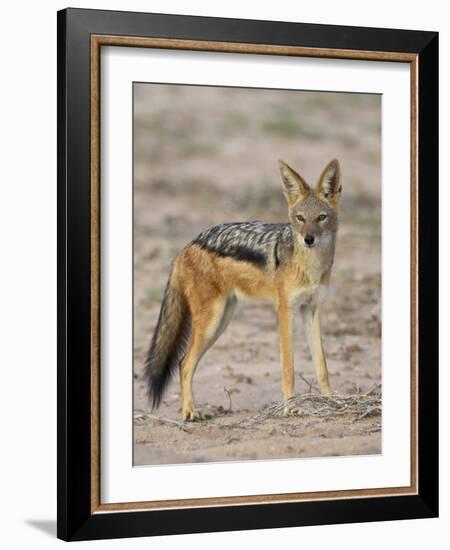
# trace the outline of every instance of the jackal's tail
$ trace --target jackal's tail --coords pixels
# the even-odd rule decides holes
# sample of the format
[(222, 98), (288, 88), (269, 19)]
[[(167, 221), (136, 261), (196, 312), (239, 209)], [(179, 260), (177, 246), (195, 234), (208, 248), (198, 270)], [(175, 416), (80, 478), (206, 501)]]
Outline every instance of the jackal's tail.
[(171, 286), (170, 278), (164, 294), (158, 320), (145, 362), (145, 378), (147, 382), (148, 395), (153, 408), (157, 408), (173, 373), (185, 353), (189, 339), (191, 323), (189, 307), (184, 297), (179, 290)]

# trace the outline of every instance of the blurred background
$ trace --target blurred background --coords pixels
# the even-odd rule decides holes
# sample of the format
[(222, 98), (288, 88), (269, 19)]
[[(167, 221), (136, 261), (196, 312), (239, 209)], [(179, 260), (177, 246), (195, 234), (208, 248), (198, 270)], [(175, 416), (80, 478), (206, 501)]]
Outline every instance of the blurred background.
[[(282, 158), (314, 186), (324, 165), (333, 158), (340, 159), (343, 181), (339, 235), (329, 297), (323, 312), (323, 331), (332, 388), (344, 394), (371, 389), (381, 378), (381, 95), (148, 84), (134, 84), (134, 405), (137, 415), (148, 410), (143, 379), (143, 362), (158, 316), (161, 301), (173, 257), (206, 226), (225, 222), (259, 220), (267, 222), (287, 222), (287, 210), (276, 160)], [(195, 438), (175, 438), (168, 424), (135, 423), (135, 464), (215, 460), (369, 453), (381, 452), (381, 428), (356, 433), (351, 423), (327, 422), (326, 428), (299, 422), (289, 428), (302, 432), (301, 444), (293, 445), (291, 439), (275, 432), (263, 446), (258, 438), (236, 436), (229, 444), (213, 428), (219, 428), (227, 411), (238, 417), (255, 413), (264, 406), (281, 398), (281, 375), (279, 365), (277, 319), (271, 305), (256, 301), (240, 306), (226, 332), (203, 358), (194, 379), (195, 400), (211, 413), (213, 436), (195, 426)], [(308, 391), (307, 379), (314, 385), (314, 372), (299, 321), (295, 340), (296, 380), (298, 392)], [(157, 414), (179, 421), (179, 389), (177, 373)], [(329, 434), (318, 442), (317, 433)]]

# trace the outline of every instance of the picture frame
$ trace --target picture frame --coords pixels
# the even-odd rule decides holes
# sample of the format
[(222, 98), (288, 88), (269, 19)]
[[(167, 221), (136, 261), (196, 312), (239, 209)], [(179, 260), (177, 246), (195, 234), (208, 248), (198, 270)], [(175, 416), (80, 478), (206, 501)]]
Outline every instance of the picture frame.
[[(58, 11), (58, 473), (58, 537), (64, 540), (80, 540), (267, 528), (434, 517), (438, 515), (438, 105), (438, 34), (433, 32), (351, 27), (311, 24), (75, 9)], [(328, 491), (177, 500), (152, 500), (150, 492), (147, 502), (101, 503), (100, 372), (100, 272), (100, 166), (100, 51), (106, 46), (261, 55), (355, 60), (409, 64), (411, 77), (410, 142), (411, 178), (409, 202), (411, 215), (411, 326), (411, 482), (409, 486)]]

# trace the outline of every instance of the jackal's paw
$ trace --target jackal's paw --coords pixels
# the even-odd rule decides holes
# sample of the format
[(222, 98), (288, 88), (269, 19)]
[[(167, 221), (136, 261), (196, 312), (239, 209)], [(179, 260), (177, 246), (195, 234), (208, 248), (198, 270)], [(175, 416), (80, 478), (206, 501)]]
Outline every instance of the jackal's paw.
[(202, 420), (203, 417), (201, 413), (198, 409), (188, 409), (190, 410), (183, 411), (183, 419), (186, 421), (191, 421)]
[(320, 391), (321, 395), (329, 397), (332, 396), (334, 392), (333, 391), (330, 386), (328, 386), (326, 387), (320, 388)]

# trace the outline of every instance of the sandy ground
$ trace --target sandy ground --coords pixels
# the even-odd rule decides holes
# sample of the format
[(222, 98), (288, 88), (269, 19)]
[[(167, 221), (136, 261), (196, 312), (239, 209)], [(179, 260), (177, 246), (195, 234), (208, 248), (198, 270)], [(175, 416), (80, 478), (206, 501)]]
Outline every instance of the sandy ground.
[[(330, 158), (340, 159), (343, 175), (343, 194), (337, 250), (329, 296), (323, 311), (323, 331), (331, 384), (336, 393), (347, 395), (364, 392), (381, 382), (381, 187), (380, 126), (381, 104), (379, 96), (343, 94), (269, 91), (135, 84), (134, 273), (134, 354), (135, 464), (152, 464), (366, 454), (381, 453), (381, 418), (377, 414), (360, 419), (353, 414), (321, 419), (317, 416), (272, 418), (245, 428), (235, 425), (281, 399), (281, 374), (279, 364), (277, 318), (271, 305), (258, 301), (241, 304), (227, 330), (201, 361), (193, 381), (196, 403), (208, 417), (200, 423), (181, 423), (178, 373), (174, 378), (158, 410), (151, 412), (146, 398), (142, 364), (158, 315), (161, 300), (173, 256), (206, 226), (227, 221), (286, 221), (287, 211), (281, 189), (276, 159), (283, 158), (313, 184)], [(295, 332), (296, 390), (299, 394), (315, 390), (314, 372), (299, 318)]]

